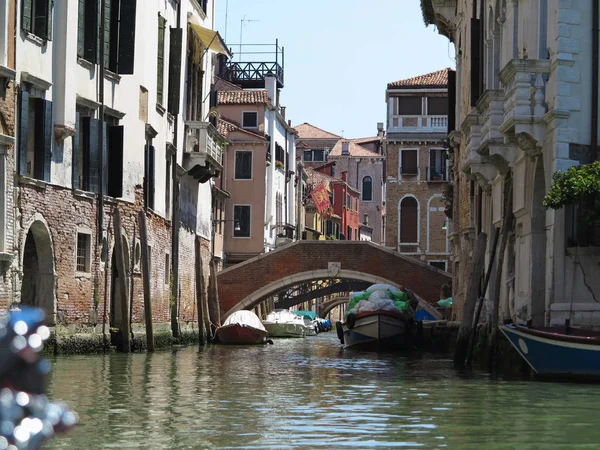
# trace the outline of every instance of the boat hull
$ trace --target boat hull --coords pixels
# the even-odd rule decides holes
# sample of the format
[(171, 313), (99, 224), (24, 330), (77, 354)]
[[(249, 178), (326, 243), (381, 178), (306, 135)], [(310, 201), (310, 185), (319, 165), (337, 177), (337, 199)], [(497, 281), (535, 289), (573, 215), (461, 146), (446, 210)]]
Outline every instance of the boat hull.
[(372, 311), (358, 314), (353, 326), (350, 328), (347, 321), (342, 325), (344, 341), (344, 348), (357, 348), (369, 350), (381, 350), (406, 349), (410, 348), (412, 332), (408, 317), (391, 311)]
[(258, 345), (266, 343), (268, 335), (267, 331), (245, 325), (237, 324), (222, 326), (216, 332), (216, 336), (219, 342), (223, 344), (236, 345)]
[(298, 323), (286, 322), (278, 322), (280, 323), (263, 321), (264, 326), (271, 337), (287, 337), (298, 338), (305, 337), (305, 328), (302, 324)]
[(521, 356), (539, 376), (548, 377), (567, 377), (600, 378), (600, 339), (596, 337), (585, 337), (552, 333), (529, 329), (518, 325), (504, 325), (499, 328)]

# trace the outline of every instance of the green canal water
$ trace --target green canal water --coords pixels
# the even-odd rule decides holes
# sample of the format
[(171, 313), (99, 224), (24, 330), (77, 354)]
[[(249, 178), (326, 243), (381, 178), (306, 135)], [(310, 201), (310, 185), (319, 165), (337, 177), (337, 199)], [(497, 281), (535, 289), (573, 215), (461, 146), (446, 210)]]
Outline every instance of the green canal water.
[(104, 448), (129, 449), (267, 448), (272, 449), (319, 448), (370, 448), (531, 449), (572, 449), (600, 447), (599, 405), (600, 385), (587, 385), (490, 379), (486, 374), (459, 374), (449, 359), (413, 358), (355, 352), (340, 348), (334, 331), (305, 339), (278, 340), (265, 347), (237, 347), (213, 346), (200, 350), (188, 347), (172, 351), (149, 354), (59, 357), (54, 363), (50, 394), (53, 399), (66, 401), (80, 414), (80, 425), (70, 434), (54, 440), (47, 448), (91, 449)]

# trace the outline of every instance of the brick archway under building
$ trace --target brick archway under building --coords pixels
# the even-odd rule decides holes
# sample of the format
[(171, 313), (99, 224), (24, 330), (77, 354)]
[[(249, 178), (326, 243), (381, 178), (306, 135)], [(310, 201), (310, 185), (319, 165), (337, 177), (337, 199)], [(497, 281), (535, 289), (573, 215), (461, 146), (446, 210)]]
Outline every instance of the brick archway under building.
[(431, 310), (430, 305), (439, 300), (440, 287), (451, 280), (450, 274), (435, 268), (427, 264), (370, 242), (362, 241), (300, 241), (285, 246), (271, 252), (265, 253), (219, 272), (217, 277), (220, 307), (223, 321), (232, 313), (241, 309), (251, 309), (266, 299), (285, 289), (307, 281), (325, 279), (357, 280), (372, 283), (383, 283), (398, 286), (402, 285), (412, 290), (426, 309)]

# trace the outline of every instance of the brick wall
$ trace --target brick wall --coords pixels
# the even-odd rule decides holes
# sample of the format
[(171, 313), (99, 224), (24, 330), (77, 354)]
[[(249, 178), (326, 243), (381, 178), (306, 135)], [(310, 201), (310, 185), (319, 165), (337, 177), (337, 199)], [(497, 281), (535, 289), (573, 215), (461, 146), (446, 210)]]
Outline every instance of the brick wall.
[[(450, 278), (442, 272), (422, 263), (383, 248), (372, 243), (352, 241), (300, 241), (272, 252), (262, 255), (230, 268), (218, 274), (218, 286), (222, 313), (226, 312), (240, 302), (258, 290), (269, 284), (297, 274), (309, 271), (328, 269), (329, 262), (341, 262), (341, 269), (355, 271), (386, 279), (409, 287), (418, 295), (426, 300), (433, 302), (438, 301), (441, 285), (448, 282)], [(290, 287), (296, 283), (290, 281)]]

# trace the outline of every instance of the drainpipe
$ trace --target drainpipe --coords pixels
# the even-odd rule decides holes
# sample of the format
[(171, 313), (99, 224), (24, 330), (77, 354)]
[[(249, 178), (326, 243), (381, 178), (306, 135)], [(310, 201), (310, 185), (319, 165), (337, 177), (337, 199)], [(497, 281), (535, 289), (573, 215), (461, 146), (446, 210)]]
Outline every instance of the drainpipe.
[(592, 44), (592, 95), (591, 134), (590, 163), (598, 160), (597, 142), (598, 130), (598, 116), (599, 64), (599, 18), (600, 8), (597, 0), (592, 0), (593, 9)]
[(284, 194), (285, 216), (285, 224), (288, 225), (288, 182), (289, 184), (288, 177), (288, 170), (289, 172), (288, 162), (290, 159), (289, 147), (288, 138), (288, 130), (286, 126), (285, 131), (285, 145), (286, 145), (285, 149), (287, 157), (285, 162), (284, 160), (284, 181), (285, 179), (284, 188)]
[(104, 62), (105, 54), (104, 37), (105, 29), (104, 25), (105, 21), (105, 4), (106, 0), (100, 0), (100, 24), (99, 31), (100, 35), (99, 42), (100, 42), (99, 81), (98, 101), (100, 105), (99, 110), (100, 129), (98, 134), (99, 162), (98, 160), (99, 174), (99, 186), (98, 201), (97, 222), (98, 234), (97, 232), (98, 244), (102, 243), (104, 205), (104, 170), (103, 166), (104, 148), (104, 109), (104, 97), (105, 71)]

